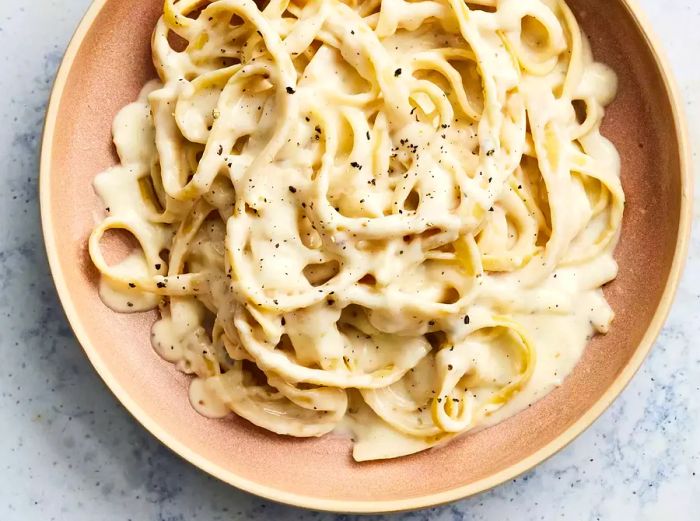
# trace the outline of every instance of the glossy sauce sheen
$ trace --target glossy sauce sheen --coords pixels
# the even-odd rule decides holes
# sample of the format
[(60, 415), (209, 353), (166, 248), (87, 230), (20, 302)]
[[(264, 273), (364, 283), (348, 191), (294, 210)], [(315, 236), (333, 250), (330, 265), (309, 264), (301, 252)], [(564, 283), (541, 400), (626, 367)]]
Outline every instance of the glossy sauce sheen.
[[(162, 80), (146, 85), (139, 100), (123, 109), (114, 122), (113, 134), (121, 164), (97, 176), (94, 185), (110, 214), (91, 238), (91, 255), (103, 275), (99, 293), (108, 306), (125, 313), (160, 307), (162, 318), (153, 326), (153, 346), (165, 360), (196, 376), (190, 388), (191, 403), (204, 415), (221, 418), (233, 411), (260, 426), (288, 436), (319, 436), (335, 430), (353, 436), (355, 460), (401, 457), (446, 442), (460, 433), (492, 425), (526, 408), (563, 382), (595, 332), (606, 332), (614, 316), (600, 288), (617, 275), (613, 254), (624, 204), (616, 149), (598, 132), (604, 106), (613, 99), (617, 83), (612, 71), (595, 61), (564, 2), (542, 0), (486, 2), (470, 11), (457, 2), (383, 2), (373, 8), (368, 3), (310, 2), (303, 8), (274, 2), (261, 14), (251, 2), (212, 2), (195, 21), (168, 5), (154, 37), (154, 57)], [(142, 246), (121, 262), (109, 266), (98, 251), (103, 232), (115, 228), (127, 229)], [(175, 52), (164, 38), (170, 29), (191, 41), (187, 51)], [(251, 27), (223, 28), (233, 12)], [(242, 65), (218, 63), (218, 54), (235, 56)], [(585, 117), (577, 117), (572, 101), (585, 102)]]

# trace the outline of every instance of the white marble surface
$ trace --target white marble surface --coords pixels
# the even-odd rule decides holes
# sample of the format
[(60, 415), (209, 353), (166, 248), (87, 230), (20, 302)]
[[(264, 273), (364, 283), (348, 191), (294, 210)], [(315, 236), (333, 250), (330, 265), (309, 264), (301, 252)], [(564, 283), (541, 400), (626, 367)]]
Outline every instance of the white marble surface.
[[(31, 2), (0, 1), (0, 174), (4, 183), (0, 195), (0, 417), (0, 521), (65, 520), (138, 521), (348, 519), (353, 517), (320, 514), (274, 505), (235, 490), (207, 476), (169, 452), (144, 431), (115, 400), (96, 375), (70, 333), (50, 281), (41, 240), (36, 192), (39, 136), (50, 86), (64, 49), (89, 0), (35, 0)], [(395, 517), (408, 520), (640, 520), (700, 520), (700, 351), (695, 343), (700, 336), (700, 231), (695, 230), (689, 263), (671, 316), (650, 358), (618, 401), (591, 428), (567, 448), (531, 472), (486, 494), (441, 508)], [(699, 0), (642, 0), (664, 44), (684, 94), (694, 149), (700, 144), (700, 5)]]

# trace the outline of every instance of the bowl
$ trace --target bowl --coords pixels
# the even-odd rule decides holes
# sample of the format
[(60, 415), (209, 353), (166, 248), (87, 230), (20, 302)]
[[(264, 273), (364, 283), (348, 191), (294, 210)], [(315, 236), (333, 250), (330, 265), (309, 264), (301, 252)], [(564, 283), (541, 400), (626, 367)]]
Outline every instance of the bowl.
[(149, 344), (149, 330), (156, 313), (126, 315), (114, 313), (102, 304), (97, 293), (98, 276), (87, 253), (87, 237), (104, 210), (91, 185), (94, 175), (117, 162), (111, 140), (111, 123), (119, 108), (135, 99), (142, 85), (155, 75), (151, 63), (150, 34), (162, 10), (162, 0), (97, 0), (90, 8), (70, 44), (56, 80), (47, 115), (42, 149), (40, 186), (42, 219), (46, 248), (57, 290), (72, 328), (95, 368), (115, 395), (143, 426), (179, 455), (210, 474), (241, 489), (280, 502), (314, 509), (350, 512), (387, 512), (426, 507), (473, 495), (521, 474), (559, 450), (591, 424), (623, 389), (645, 358), (669, 311), (685, 257), (690, 225), (691, 187), (687, 142), (678, 97), (669, 71), (638, 9), (626, 0), (572, 0), (568, 1), (590, 39), (596, 59), (613, 67), (619, 76), (619, 94), (607, 112), (602, 132), (615, 143), (622, 157), (622, 182), (628, 199), (621, 239), (615, 255), (620, 267), (618, 278), (604, 290), (617, 316), (609, 334), (593, 338), (578, 365), (562, 386), (529, 409), (489, 429), (461, 437), (446, 446), (399, 459), (358, 464), (351, 459), (351, 441), (335, 436), (313, 439), (296, 439), (274, 435), (238, 418), (214, 420), (197, 415), (187, 399), (188, 378), (160, 359)]

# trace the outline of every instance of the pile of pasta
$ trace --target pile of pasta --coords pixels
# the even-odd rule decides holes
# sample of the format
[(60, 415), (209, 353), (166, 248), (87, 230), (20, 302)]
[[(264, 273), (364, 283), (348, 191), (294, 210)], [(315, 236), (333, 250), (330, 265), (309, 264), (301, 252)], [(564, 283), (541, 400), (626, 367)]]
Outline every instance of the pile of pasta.
[[(90, 253), (103, 278), (104, 290), (121, 294), (124, 312), (159, 307), (161, 318), (153, 327), (153, 344), (161, 355), (195, 377), (190, 394), (194, 406), (213, 417), (234, 413), (275, 433), (304, 437), (325, 435), (362, 407), (399, 435), (429, 447), (472, 429), (525, 387), (537, 362), (537, 343), (520, 316), (566, 306), (566, 296), (541, 290), (540, 285), (558, 269), (590, 262), (614, 248), (624, 207), (616, 149), (598, 132), (605, 107), (615, 95), (615, 74), (595, 61), (570, 9), (561, 0), (268, 0), (167, 0), (153, 36), (153, 57), (159, 80), (148, 84), (137, 102), (124, 109), (113, 123), (121, 165), (98, 176), (95, 185), (110, 211), (90, 237)], [(109, 264), (99, 246), (106, 231), (127, 230), (139, 243), (134, 256), (121, 264)], [(597, 330), (605, 331), (613, 315), (602, 317)]]

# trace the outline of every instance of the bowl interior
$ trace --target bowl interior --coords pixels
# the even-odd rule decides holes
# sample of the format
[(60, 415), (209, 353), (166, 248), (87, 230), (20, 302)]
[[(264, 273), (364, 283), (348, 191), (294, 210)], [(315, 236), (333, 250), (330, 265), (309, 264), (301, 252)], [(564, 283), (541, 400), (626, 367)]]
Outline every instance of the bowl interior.
[(621, 241), (616, 253), (620, 266), (619, 278), (605, 290), (617, 316), (609, 335), (596, 337), (563, 386), (526, 411), (490, 429), (461, 438), (443, 448), (392, 461), (358, 464), (352, 461), (349, 441), (335, 436), (302, 441), (265, 432), (240, 419), (210, 420), (199, 416), (187, 402), (187, 378), (157, 356), (149, 344), (149, 329), (155, 314), (121, 315), (108, 310), (100, 301), (96, 289), (97, 276), (86, 251), (87, 237), (104, 210), (91, 185), (94, 175), (117, 161), (111, 143), (111, 122), (118, 109), (135, 98), (143, 83), (154, 76), (150, 58), (150, 33), (162, 9), (162, 0), (101, 0), (86, 19), (87, 28), (68, 53), (63, 77), (59, 79), (46, 131), (42, 180), (42, 198), (46, 240), (54, 274), (67, 314), (93, 363), (118, 397), (155, 434), (182, 455), (221, 478), (247, 490), (280, 500), (313, 507), (346, 510), (381, 510), (422, 506), (476, 492), (513, 476), (541, 460), (575, 434), (570, 427), (619, 389), (619, 378), (634, 358), (656, 314), (664, 315), (668, 295), (663, 295), (673, 264), (683, 212), (683, 186), (681, 140), (672, 113), (673, 103), (654, 53), (625, 4), (619, 0), (573, 0), (569, 2), (590, 39), (597, 59), (613, 67), (620, 77), (619, 95), (608, 111), (603, 130), (620, 151), (627, 204)]

